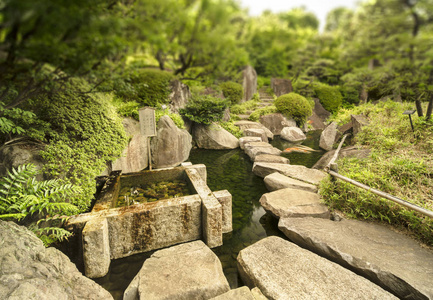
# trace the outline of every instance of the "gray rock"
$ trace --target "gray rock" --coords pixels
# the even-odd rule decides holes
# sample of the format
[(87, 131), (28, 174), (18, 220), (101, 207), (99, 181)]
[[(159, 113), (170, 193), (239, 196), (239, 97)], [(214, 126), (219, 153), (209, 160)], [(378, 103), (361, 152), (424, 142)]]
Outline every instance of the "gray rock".
[(266, 115), (260, 117), (260, 123), (264, 125), (267, 128), (275, 135), (280, 135), (284, 127), (296, 127), (296, 122), (292, 119), (287, 119), (283, 114), (279, 113), (275, 113)]
[(339, 222), (335, 222), (328, 220), (307, 218), (301, 219), (288, 219), (280, 219), (279, 228), (293, 241), (302, 247), (309, 249), (327, 258), (353, 270), (390, 291), (402, 299), (433, 299), (433, 251), (420, 246), (418, 242), (401, 233), (396, 232), (387, 226), (352, 220), (343, 220)]
[(353, 135), (355, 136), (361, 131), (363, 126), (368, 125), (369, 123), (367, 119), (364, 115), (351, 115), (351, 117), (353, 128)]
[(245, 130), (250, 129), (260, 129), (264, 130), (268, 139), (273, 139), (273, 133), (266, 127), (260, 123), (251, 121), (242, 120), (240, 121), (235, 122), (235, 125), (239, 127), (240, 129), (241, 130), (245, 132)]
[(300, 128), (296, 127), (284, 127), (282, 131), (281, 132), (281, 138), (294, 143), (304, 141), (306, 138), (305, 134), (304, 134)]
[(245, 153), (249, 156), (252, 161), (256, 161), (255, 160), (258, 155), (262, 155), (265, 154), (278, 156), (281, 155), (282, 151), (270, 145), (269, 146), (255, 147), (250, 147), (245, 149)]
[(320, 147), (325, 150), (328, 151), (332, 150), (336, 138), (337, 132), (337, 128), (338, 126), (336, 122), (331, 122), (333, 123), (329, 124), (321, 134), (319, 144)]
[(290, 160), (287, 158), (280, 156), (273, 155), (269, 154), (260, 154), (255, 156), (255, 162), (277, 163), (282, 164), (290, 164)]
[(253, 173), (258, 176), (263, 178), (270, 174), (277, 172), (292, 178), (313, 184), (319, 184), (327, 175), (323, 172), (318, 170), (306, 168), (305, 166), (270, 163), (255, 162), (253, 166)]
[(253, 95), (257, 92), (257, 74), (253, 67), (251, 66), (247, 66), (243, 71), (243, 88), (244, 92), (243, 97), (243, 101), (247, 101), (252, 99)]
[(211, 299), (212, 300), (234, 300), (232, 299), (241, 300), (255, 300), (255, 299), (252, 293), (248, 287), (244, 286), (239, 288), (228, 291), (228, 292), (216, 297)]
[(250, 129), (246, 129), (243, 131), (245, 136), (248, 137), (258, 137), (264, 142), (268, 142), (268, 138), (266, 133), (264, 129), (248, 128)]
[(240, 251), (237, 259), (239, 272), (244, 282), (249, 288), (258, 287), (268, 299), (398, 299), (362, 277), (344, 268), (294, 244), (275, 236), (270, 236)]
[(193, 136), (199, 148), (220, 150), (225, 149), (234, 149), (239, 147), (239, 140), (233, 135), (227, 131), (217, 124), (205, 125), (199, 124), (195, 124), (193, 131)]
[(317, 112), (313, 111), (312, 115), (309, 117), (307, 122), (306, 125), (311, 127), (312, 130), (322, 130), (326, 128), (325, 124), (322, 120), (316, 113)]
[[(371, 150), (366, 148), (363, 148), (359, 146), (350, 146), (341, 149), (337, 160), (346, 157), (355, 157), (359, 159), (364, 159), (370, 156)], [(331, 150), (324, 154), (315, 164), (312, 168), (315, 169), (323, 170), (329, 163), (334, 155), (334, 154), (336, 150)]]
[(192, 147), (192, 136), (184, 129), (179, 129), (171, 119), (169, 116), (165, 115), (160, 118), (157, 127), (157, 136), (152, 138), (151, 145), (153, 166), (156, 168), (164, 168), (177, 166), (188, 159), (190, 151)]
[(352, 121), (349, 122), (343, 125), (337, 127), (337, 133), (336, 137), (335, 142), (338, 142), (344, 134), (349, 133), (353, 131), (353, 126)]
[(318, 189), (317, 186), (300, 181), (286, 176), (277, 172), (269, 175), (264, 178), (264, 182), (266, 186), (269, 191), (274, 191), (282, 189), (289, 188), (303, 190), (314, 193), (317, 193)]
[(170, 86), (171, 92), (169, 96), (170, 102), (170, 110), (173, 112), (178, 113), (179, 109), (185, 108), (186, 105), (188, 101), (191, 97), (191, 93), (188, 86), (180, 81), (175, 79), (170, 82)]
[[(124, 173), (138, 172), (148, 167), (148, 153), (147, 138), (141, 134), (139, 122), (131, 118), (125, 118), (122, 122), (124, 128), (126, 132), (131, 138), (127, 146), (124, 150), (121, 157), (112, 163), (112, 171), (120, 170)], [(108, 170), (104, 174), (108, 174)]]
[(321, 101), (317, 98), (314, 98), (315, 105), (313, 109), (313, 112), (319, 117), (322, 122), (326, 122), (326, 121), (329, 117), (332, 114), (324, 108), (320, 102)]
[(293, 89), (291, 81), (289, 79), (271, 78), (271, 87), (273, 90), (275, 95), (278, 97), (282, 95), (287, 94), (294, 91), (293, 90)]
[(244, 149), (244, 145), (251, 142), (261, 142), (262, 140), (262, 138), (260, 137), (247, 136), (245, 137), (241, 137), (239, 140), (240, 147), (243, 151)]
[(216, 255), (201, 241), (197, 241), (175, 246), (155, 252), (150, 258), (145, 261), (141, 269), (126, 290), (124, 294), (124, 300), (137, 299), (203, 299), (203, 300), (212, 298), (222, 294), (230, 290), (229, 285), (223, 273), (221, 264)]
[(66, 299), (113, 299), (109, 292), (104, 289), (93, 281), (85, 277), (79, 272), (74, 264), (60, 251), (51, 247), (46, 249), (41, 240), (24, 227), (19, 226), (12, 222), (5, 222), (0, 220), (0, 297), (2, 299), (51, 299), (55, 300)]
[(224, 112), (222, 120), (224, 122), (229, 122), (231, 118), (230, 113), (230, 109), (228, 108), (227, 107), (224, 111)]
[(296, 218), (301, 217), (330, 218), (330, 214), (328, 208), (321, 202), (319, 194), (296, 189), (286, 188), (261, 195), (260, 202), (263, 208), (277, 218), (290, 217)]
[[(39, 142), (34, 141), (30, 139), (17, 139), (9, 143), (0, 147), (0, 176), (6, 176), (8, 171), (12, 171), (12, 168), (17, 168), (21, 165), (31, 163), (35, 165), (38, 170), (41, 170), (44, 164), (44, 161), (39, 152), (44, 149), (45, 145)], [(38, 179), (42, 181), (43, 176), (39, 174)]]

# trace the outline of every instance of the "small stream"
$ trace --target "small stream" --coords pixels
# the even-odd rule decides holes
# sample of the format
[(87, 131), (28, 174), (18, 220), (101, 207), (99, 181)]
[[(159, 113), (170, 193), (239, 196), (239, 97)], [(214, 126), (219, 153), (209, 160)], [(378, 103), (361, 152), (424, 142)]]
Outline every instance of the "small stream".
[[(189, 160), (194, 164), (205, 164), (207, 168), (208, 187), (213, 191), (228, 189), (232, 196), (233, 206), (232, 214), (233, 220), (233, 232), (224, 235), (222, 246), (212, 249), (219, 258), (223, 266), (223, 270), (232, 289), (243, 285), (238, 274), (236, 264), (236, 258), (240, 250), (268, 236), (274, 235), (284, 237), (278, 229), (278, 220), (265, 213), (259, 202), (261, 196), (268, 192), (262, 179), (251, 172), (253, 164), (243, 150), (238, 149), (230, 150), (214, 150), (192, 149)], [(143, 263), (153, 252), (149, 252), (111, 261), (110, 272), (105, 277), (94, 280), (112, 293), (114, 299), (122, 299), (124, 291), (140, 269)], [(325, 153), (322, 151), (307, 153), (291, 153), (282, 155), (290, 159), (291, 163), (310, 167)], [(320, 130), (307, 133), (307, 140), (302, 144), (314, 149), (318, 149)], [(283, 150), (294, 145), (277, 137), (272, 142), (273, 146)]]

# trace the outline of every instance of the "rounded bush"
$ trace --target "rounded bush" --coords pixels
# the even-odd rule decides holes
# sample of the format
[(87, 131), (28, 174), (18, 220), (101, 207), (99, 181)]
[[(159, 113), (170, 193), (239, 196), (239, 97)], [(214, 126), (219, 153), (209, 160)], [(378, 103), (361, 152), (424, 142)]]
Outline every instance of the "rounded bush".
[(320, 101), (324, 108), (332, 113), (333, 112), (337, 111), (340, 106), (341, 106), (343, 99), (338, 87), (334, 86), (330, 86), (326, 84), (321, 83), (317, 83), (315, 84), (314, 85), (314, 91), (316, 96)]
[(291, 117), (296, 121), (299, 126), (303, 125), (308, 117), (312, 114), (312, 108), (308, 100), (304, 97), (296, 93), (292, 93), (286, 94), (279, 97), (273, 102), (278, 111), (289, 117)]
[(225, 109), (227, 108), (227, 102), (225, 99), (221, 99), (210, 96), (201, 96), (197, 98), (192, 98), (184, 109), (180, 109), (179, 112), (182, 116), (194, 122), (202, 124), (209, 124), (220, 121), (223, 118)]
[(229, 100), (232, 104), (236, 104), (241, 102), (243, 94), (243, 88), (241, 84), (234, 82), (225, 82), (219, 85), (222, 91), (225, 98)]

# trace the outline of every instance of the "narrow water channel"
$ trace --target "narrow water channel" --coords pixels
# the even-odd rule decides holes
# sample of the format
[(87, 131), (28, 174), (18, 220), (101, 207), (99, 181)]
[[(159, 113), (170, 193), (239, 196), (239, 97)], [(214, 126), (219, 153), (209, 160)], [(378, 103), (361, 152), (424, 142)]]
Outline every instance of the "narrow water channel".
[[(233, 208), (232, 212), (233, 222), (233, 232), (224, 235), (222, 246), (212, 249), (220, 259), (226, 276), (232, 289), (243, 285), (238, 274), (236, 264), (236, 258), (240, 250), (268, 236), (275, 235), (285, 237), (278, 229), (278, 221), (269, 215), (265, 213), (259, 202), (260, 197), (267, 191), (262, 178), (258, 177), (252, 173), (252, 163), (247, 155), (241, 149), (227, 150), (214, 150), (192, 149), (189, 160), (194, 164), (205, 164), (207, 168), (207, 183), (211, 190), (215, 191), (227, 189), (232, 194)], [(150, 252), (112, 261), (109, 272), (105, 277), (95, 280), (112, 294), (115, 299), (122, 299), (123, 292), (140, 269), (143, 263), (153, 252)], [(283, 154), (294, 164), (304, 165), (310, 167), (323, 155), (322, 151), (307, 153), (297, 153)], [(320, 133), (316, 131), (307, 133), (307, 140), (302, 144), (315, 149), (319, 149), (318, 144)], [(272, 141), (272, 145), (282, 150), (295, 146), (277, 137)]]

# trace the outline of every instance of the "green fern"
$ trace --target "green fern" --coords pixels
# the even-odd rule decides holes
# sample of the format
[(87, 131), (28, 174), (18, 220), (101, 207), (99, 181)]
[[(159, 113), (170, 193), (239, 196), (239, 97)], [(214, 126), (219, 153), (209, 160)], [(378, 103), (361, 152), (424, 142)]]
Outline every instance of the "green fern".
[[(79, 213), (79, 208), (72, 204), (67, 202), (67, 198), (71, 196), (79, 190), (71, 184), (63, 184), (57, 179), (41, 181), (36, 180), (37, 169), (33, 164), (26, 164), (13, 169), (4, 177), (0, 179), (0, 219), (22, 221), (28, 216), (36, 215), (41, 219), (35, 223), (29, 224), (29, 228), (33, 230), (44, 242), (45, 244), (51, 241), (61, 240), (70, 236), (70, 232), (58, 227), (50, 227), (38, 228), (39, 221), (50, 221), (51, 224), (61, 224), (67, 216)], [(61, 215), (61, 217), (51, 217), (54, 215)]]

